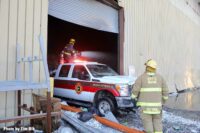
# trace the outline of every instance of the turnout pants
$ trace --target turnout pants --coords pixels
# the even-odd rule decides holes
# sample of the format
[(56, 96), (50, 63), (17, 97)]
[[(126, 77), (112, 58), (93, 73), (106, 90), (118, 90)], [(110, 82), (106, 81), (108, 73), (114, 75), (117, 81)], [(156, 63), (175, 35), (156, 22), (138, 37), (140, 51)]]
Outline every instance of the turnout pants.
[(144, 129), (146, 133), (162, 133), (162, 113), (160, 114), (146, 114), (142, 112), (140, 113)]

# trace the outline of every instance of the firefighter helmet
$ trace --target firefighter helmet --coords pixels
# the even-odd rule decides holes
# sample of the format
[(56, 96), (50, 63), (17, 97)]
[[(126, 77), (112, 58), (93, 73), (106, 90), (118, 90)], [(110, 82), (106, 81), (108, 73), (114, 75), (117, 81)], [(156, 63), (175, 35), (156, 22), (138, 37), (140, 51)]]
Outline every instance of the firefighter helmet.
[(75, 43), (75, 39), (71, 38), (69, 42), (69, 43), (74, 45)]
[(148, 67), (150, 67), (156, 69), (157, 68), (157, 64), (155, 60), (151, 59), (150, 59), (144, 64)]

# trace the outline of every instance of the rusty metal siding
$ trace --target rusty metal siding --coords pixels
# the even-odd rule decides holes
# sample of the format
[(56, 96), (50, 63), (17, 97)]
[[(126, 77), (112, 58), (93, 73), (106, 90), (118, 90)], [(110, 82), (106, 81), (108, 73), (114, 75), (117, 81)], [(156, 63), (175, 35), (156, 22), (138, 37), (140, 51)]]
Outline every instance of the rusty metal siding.
[[(120, 0), (119, 4), (124, 7), (125, 13), (125, 31), (124, 54), (124, 63), (125, 73), (128, 74), (128, 66), (135, 65), (136, 75), (140, 75), (145, 70), (144, 63), (147, 59), (151, 58), (155, 59), (158, 63), (158, 72), (162, 74), (167, 81), (170, 91), (175, 91), (175, 87), (181, 90), (187, 88), (196, 86), (200, 86), (200, 63), (198, 57), (200, 57), (200, 24), (194, 22), (193, 17), (187, 15), (195, 12), (191, 12), (187, 14), (178, 8), (169, 0)], [(200, 16), (196, 16), (198, 21), (200, 18)]]
[[(40, 55), (38, 40), (38, 35), (41, 34), (43, 35), (46, 45), (47, 41), (47, 30), (48, 0), (0, 0), (0, 68), (1, 72), (0, 76), (0, 80), (11, 80), (15, 79), (16, 65), (16, 44), (19, 43), (21, 47), (21, 56), (25, 56)], [(17, 92), (1, 92), (0, 95), (1, 98), (0, 103), (0, 118), (11, 117), (17, 115)], [(43, 68), (41, 63), (35, 63), (33, 67), (34, 77), (33, 76), (34, 81), (44, 80), (44, 73)], [(32, 92), (39, 93), (38, 89), (37, 91), (28, 90), (21, 93), (25, 95), (22, 96), (22, 103), (27, 103), (29, 107), (32, 103), (31, 96)], [(28, 71), (28, 64), (20, 66), (22, 67), (21, 73), (22, 79), (28, 80), (29, 76), (27, 73)], [(7, 123), (6, 126), (7, 126), (14, 123)], [(4, 124), (1, 124), (0, 127), (5, 126)], [(44, 93), (41, 90), (40, 93)], [(23, 114), (27, 114), (24, 111)]]

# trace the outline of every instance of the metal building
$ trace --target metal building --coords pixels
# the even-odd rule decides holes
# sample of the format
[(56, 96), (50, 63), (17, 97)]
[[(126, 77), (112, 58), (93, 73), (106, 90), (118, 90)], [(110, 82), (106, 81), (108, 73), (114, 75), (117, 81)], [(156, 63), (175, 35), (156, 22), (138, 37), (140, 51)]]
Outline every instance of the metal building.
[[(39, 49), (38, 34), (42, 34), (45, 39), (45, 45), (47, 38), (47, 26), (48, 4), (48, 0), (0, 0), (0, 68), (1, 72), (0, 76), (0, 80), (14, 80), (16, 75), (15, 76), (16, 66), (16, 43), (20, 44), (21, 48), (21, 56), (30, 56), (34, 55), (39, 56)], [(17, 114), (17, 97), (16, 99), (17, 92), (11, 91), (13, 92), (1, 92), (0, 95), (1, 98), (0, 103), (0, 118), (16, 116)], [(33, 80), (37, 81), (39, 80), (43, 80), (44, 75), (41, 63), (35, 63), (33, 67), (33, 71), (34, 75)], [(34, 92), (30, 90), (21, 92), (24, 94), (22, 98), (22, 104), (25, 100), (29, 107), (32, 102), (32, 92)], [(28, 71), (28, 64), (23, 66), (21, 72), (22, 78), (28, 80), (29, 76), (24, 72)], [(39, 93), (37, 89), (34, 93)], [(44, 92), (39, 92), (42, 93)]]
[[(44, 38), (45, 44), (47, 49), (47, 37), (48, 13), (52, 15), (57, 16), (59, 12), (55, 12), (55, 9), (62, 10), (62, 4), (60, 8), (55, 7), (54, 1), (50, 0), (0, 0), (0, 62), (0, 68), (1, 72), (0, 76), (0, 80), (14, 80), (16, 77), (16, 45), (19, 44), (21, 45), (21, 56), (36, 56), (40, 55), (38, 37), (41, 34)], [(100, 18), (106, 16), (105, 12), (103, 15), (100, 11), (96, 11), (102, 16), (97, 16), (103, 21), (101, 22), (98, 20), (96, 21), (98, 24), (87, 22), (86, 23), (93, 27), (90, 28), (98, 28), (101, 30), (107, 30), (118, 33), (118, 22), (114, 22), (118, 19), (118, 15), (117, 11), (111, 9), (104, 5), (104, 0), (102, 0), (101, 4), (97, 4), (97, 1), (92, 1), (88, 0), (97, 7), (101, 9), (109, 10), (109, 15), (107, 15), (108, 22), (104, 22), (104, 18)], [(0, 104), (0, 118), (11, 117), (17, 115), (17, 92), (1, 92), (0, 95), (1, 99)], [(44, 80), (44, 73), (42, 68), (42, 64), (36, 63), (33, 67), (33, 73), (34, 75), (33, 80), (38, 81)], [(23, 91), (22, 103), (26, 102), (27, 106), (32, 106), (32, 92), (36, 93), (45, 94), (41, 91), (37, 91), (29, 90), (27, 91)], [(28, 71), (28, 64), (23, 66), (21, 71), (22, 79), (28, 80), (29, 76), (25, 73)], [(51, 6), (53, 4), (53, 9), (48, 11), (48, 6)], [(114, 14), (115, 17), (110, 19), (110, 14)], [(62, 15), (59, 14), (59, 18), (63, 19), (64, 14)], [(12, 125), (14, 123), (7, 123), (6, 122), (6, 126)], [(64, 1), (63, 1), (57, 0), (57, 5)], [(91, 3), (86, 2), (86, 8)], [(66, 2), (73, 4), (72, 0)], [(95, 12), (95, 8), (92, 9), (90, 16), (94, 10)], [(83, 20), (81, 25), (85, 25)], [(4, 124), (1, 124), (0, 127), (5, 126)], [(94, 15), (90, 17), (95, 17), (96, 14), (92, 14)], [(76, 17), (71, 20), (75, 21)], [(83, 13), (80, 9), (79, 13)], [(86, 11), (85, 17), (88, 15)], [(102, 25), (99, 27), (100, 23), (105, 25)], [(91, 18), (90, 19), (95, 21), (95, 19)], [(112, 21), (111, 25), (106, 25), (111, 23)], [(27, 114), (24, 111), (23, 114)], [(80, 2), (79, 0), (75, 2)], [(75, 22), (80, 22), (79, 20)]]
[[(124, 43), (123, 42), (123, 36), (120, 41), (120, 50), (124, 50), (120, 53), (120, 57), (121, 62), (120, 71), (128, 75), (129, 67), (134, 66), (137, 75), (141, 74), (144, 70), (144, 62), (150, 58), (154, 58), (158, 63), (159, 67), (159, 71), (164, 77), (166, 79), (170, 89), (172, 92), (176, 88), (183, 89), (200, 85), (200, 63), (198, 57), (200, 57), (200, 9), (198, 4), (199, 0), (118, 0), (121, 7), (124, 7), (125, 22)], [(48, 5), (51, 0), (0, 0), (0, 71), (1, 69), (0, 80), (10, 80), (15, 79), (16, 59), (16, 44), (19, 43), (23, 49), (21, 54), (25, 56), (32, 55), (39, 55), (39, 48), (37, 36), (41, 33), (45, 40), (45, 44), (47, 44), (47, 27)], [(16, 98), (17, 92), (1, 92), (0, 95), (1, 98), (0, 103), (0, 117), (14, 116), (17, 114), (16, 109), (17, 104)], [(43, 80), (43, 74), (40, 63), (34, 65), (34, 80)], [(26, 101), (30, 106), (32, 102), (31, 98), (32, 90), (28, 91), (23, 91), (24, 95), (21, 102)], [(23, 79), (28, 79), (29, 76), (25, 74), (29, 66), (24, 65), (22, 71)], [(119, 30), (119, 35), (121, 36), (123, 32), (123, 26), (121, 26)], [(123, 19), (120, 19), (119, 25), (123, 24)], [(123, 12), (119, 12), (119, 16), (123, 14)], [(113, 28), (110, 24), (107, 26)], [(35, 93), (44, 93), (38, 91)], [(106, 2), (106, 0), (98, 0), (102, 1)], [(0, 125), (1, 127), (5, 125)]]
[(124, 7), (125, 15), (125, 31), (124, 54), (124, 70), (127, 75), (129, 66), (134, 66), (137, 75), (140, 75), (144, 70), (144, 63), (147, 59), (152, 58), (156, 60), (158, 64), (159, 70), (158, 70), (164, 77), (167, 81), (170, 91), (175, 91), (175, 87), (180, 90), (193, 87), (196, 87), (200, 85), (200, 64), (199, 60), (200, 54), (200, 7), (199, 0), (120, 0), (120, 5)]

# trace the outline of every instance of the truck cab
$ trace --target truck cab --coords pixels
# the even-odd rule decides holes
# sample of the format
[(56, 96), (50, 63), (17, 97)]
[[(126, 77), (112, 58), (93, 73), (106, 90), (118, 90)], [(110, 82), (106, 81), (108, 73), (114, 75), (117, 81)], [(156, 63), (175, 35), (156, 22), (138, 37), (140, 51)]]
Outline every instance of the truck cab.
[(99, 110), (101, 114), (105, 114), (108, 110), (114, 112), (120, 108), (129, 108), (133, 107), (133, 103), (131, 101), (131, 90), (136, 78), (128, 76), (122, 76), (117, 73), (107, 65), (95, 62), (74, 62), (70, 63), (60, 64), (57, 70), (55, 75), (54, 90), (54, 96), (61, 97), (78, 101), (83, 102), (88, 102), (92, 104)]

